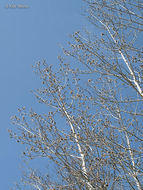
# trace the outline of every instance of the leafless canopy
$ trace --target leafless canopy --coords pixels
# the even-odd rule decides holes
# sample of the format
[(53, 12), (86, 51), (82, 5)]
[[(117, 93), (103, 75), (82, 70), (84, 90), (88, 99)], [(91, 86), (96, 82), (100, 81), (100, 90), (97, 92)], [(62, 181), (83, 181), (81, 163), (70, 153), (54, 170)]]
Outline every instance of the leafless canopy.
[(37, 100), (47, 106), (47, 113), (43, 114), (39, 114), (31, 110), (28, 113), (25, 108), (19, 109), (20, 116), (14, 116), (12, 119), (14, 124), (18, 125), (18, 129), (14, 134), (11, 130), (10, 133), (17, 141), (27, 145), (27, 150), (23, 153), (30, 158), (43, 157), (47, 158), (48, 163), (54, 163), (58, 171), (53, 178), (48, 172), (48, 177), (33, 170), (29, 174), (24, 176), (24, 183), (38, 190), (54, 190), (58, 189), (62, 190), (73, 190), (77, 189), (86, 190), (125, 190), (129, 189), (138, 190), (143, 190), (143, 111), (142, 107), (143, 97), (143, 49), (142, 45), (143, 33), (143, 2), (138, 0), (85, 0), (85, 15), (93, 25), (93, 31), (77, 32), (74, 33), (69, 43), (69, 48), (63, 50), (65, 55), (63, 57), (59, 56), (59, 62), (58, 71), (54, 72), (54, 68), (44, 61), (36, 64), (35, 71), (40, 76), (42, 83), (42, 87), (34, 92)]

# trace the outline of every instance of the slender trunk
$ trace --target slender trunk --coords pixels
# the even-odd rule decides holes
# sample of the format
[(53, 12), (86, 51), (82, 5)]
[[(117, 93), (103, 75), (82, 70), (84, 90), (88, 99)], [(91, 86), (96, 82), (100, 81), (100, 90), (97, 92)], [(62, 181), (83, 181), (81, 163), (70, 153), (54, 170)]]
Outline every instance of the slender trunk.
[[(74, 127), (72, 123), (71, 118), (67, 112), (64, 106), (63, 109), (63, 110), (68, 120), (72, 131), (74, 135), (75, 140), (78, 148), (82, 164), (82, 171), (86, 179), (88, 175), (87, 176), (87, 171), (85, 161), (85, 156), (82, 150), (82, 148), (79, 142), (78, 137), (75, 131)], [(94, 188), (93, 187), (88, 180), (87, 178), (86, 182), (87, 186), (88, 186), (89, 190), (93, 190)]]

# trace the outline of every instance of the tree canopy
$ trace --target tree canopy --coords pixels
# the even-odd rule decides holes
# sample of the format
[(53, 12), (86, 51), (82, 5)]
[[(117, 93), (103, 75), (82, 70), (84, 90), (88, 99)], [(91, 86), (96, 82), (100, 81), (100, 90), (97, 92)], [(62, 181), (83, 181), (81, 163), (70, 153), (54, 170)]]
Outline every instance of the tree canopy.
[(143, 94), (143, 48), (142, 44), (143, 34), (143, 2), (138, 0), (84, 0), (85, 8), (84, 15), (94, 27), (94, 31), (78, 31), (74, 33), (68, 43), (69, 47), (63, 50), (63, 56), (59, 56), (59, 64), (56, 70), (50, 65), (43, 61), (38, 62), (34, 69), (39, 76), (42, 82), (41, 87), (33, 92), (39, 102), (47, 106), (47, 113), (43, 114), (39, 114), (32, 110), (28, 111), (24, 108), (19, 108), (19, 115), (11, 117), (13, 122), (19, 128), (9, 132), (19, 143), (26, 144), (27, 149), (23, 154), (31, 159), (38, 157), (47, 158), (48, 163), (53, 163), (56, 167), (56, 173), (53, 178), (49, 173), (43, 174), (33, 169), (28, 173), (23, 176), (23, 184), (37, 190), (76, 190), (74, 189), (91, 190), (122, 190), (132, 189), (143, 190)]

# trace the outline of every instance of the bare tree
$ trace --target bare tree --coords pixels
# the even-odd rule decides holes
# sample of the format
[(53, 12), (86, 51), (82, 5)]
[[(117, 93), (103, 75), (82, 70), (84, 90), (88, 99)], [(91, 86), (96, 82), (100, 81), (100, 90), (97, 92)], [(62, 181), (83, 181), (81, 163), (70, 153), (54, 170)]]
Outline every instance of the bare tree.
[(38, 157), (45, 157), (49, 162), (53, 162), (57, 168), (56, 177), (52, 179), (49, 171), (48, 175), (43, 176), (33, 170), (30, 174), (24, 175), (24, 182), (32, 187), (39, 190), (56, 189), (73, 189), (105, 190), (110, 189), (114, 190), (121, 189), (132, 189), (143, 190), (143, 124), (142, 126), (143, 116), (142, 104), (143, 98), (143, 50), (141, 41), (143, 36), (143, 2), (135, 0), (85, 0), (86, 6), (85, 14), (89, 20), (95, 27), (95, 32), (85, 31), (82, 35), (80, 31), (74, 33), (69, 43), (69, 49), (63, 49), (64, 53), (64, 57), (59, 57), (59, 69), (56, 73), (45, 61), (36, 64), (35, 70), (42, 80), (42, 88), (35, 91), (34, 94), (39, 102), (45, 104), (48, 108), (48, 114), (39, 114), (31, 110), (28, 113), (25, 108), (19, 109), (20, 116), (13, 116), (13, 123), (19, 126), (15, 134), (10, 130), (10, 134), (20, 142), (27, 145), (27, 150), (23, 153), (31, 159)]

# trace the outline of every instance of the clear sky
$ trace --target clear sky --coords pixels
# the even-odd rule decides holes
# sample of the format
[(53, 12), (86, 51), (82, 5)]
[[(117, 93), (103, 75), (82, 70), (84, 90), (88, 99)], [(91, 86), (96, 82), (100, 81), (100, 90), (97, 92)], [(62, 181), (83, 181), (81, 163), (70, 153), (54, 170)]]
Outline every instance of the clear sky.
[[(69, 35), (78, 30), (85, 24), (84, 18), (81, 15), (82, 0), (10, 0), (1, 0), (0, 3), (0, 72), (0, 147), (0, 190), (9, 190), (12, 186), (14, 182), (19, 180), (20, 176), (20, 169), (22, 160), (20, 156), (23, 148), (20, 144), (15, 143), (15, 141), (9, 138), (8, 129), (13, 127), (10, 121), (10, 117), (15, 114), (17, 114), (18, 107), (26, 106), (27, 108), (33, 107), (38, 109), (38, 104), (35, 104), (35, 99), (30, 92), (30, 90), (40, 87), (40, 84), (37, 76), (32, 71), (32, 67), (37, 61), (46, 59), (49, 64), (57, 64), (57, 57), (60, 51), (58, 44), (66, 44)], [(20, 4), (29, 7), (27, 8), (19, 8)]]

